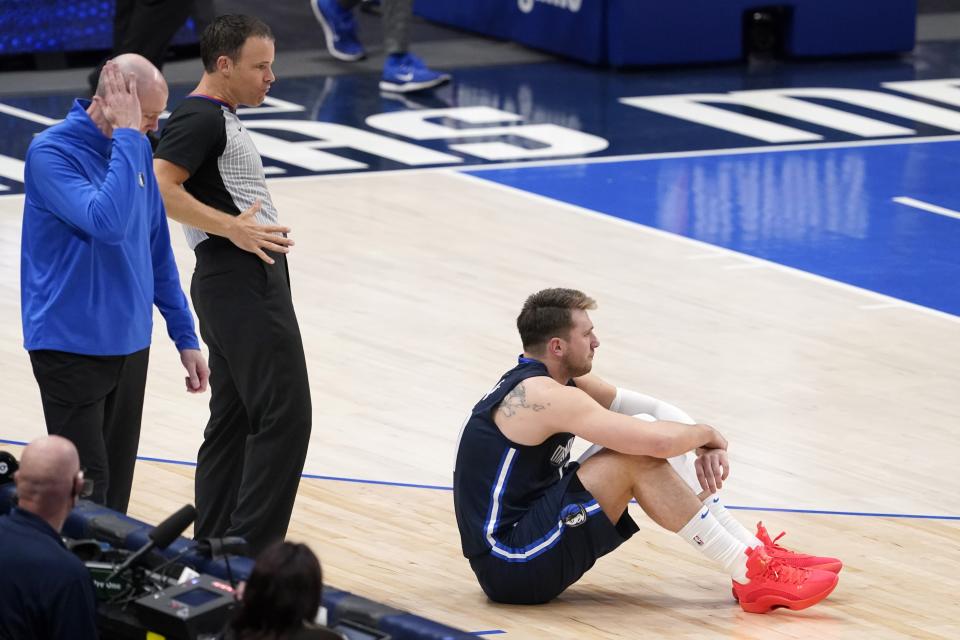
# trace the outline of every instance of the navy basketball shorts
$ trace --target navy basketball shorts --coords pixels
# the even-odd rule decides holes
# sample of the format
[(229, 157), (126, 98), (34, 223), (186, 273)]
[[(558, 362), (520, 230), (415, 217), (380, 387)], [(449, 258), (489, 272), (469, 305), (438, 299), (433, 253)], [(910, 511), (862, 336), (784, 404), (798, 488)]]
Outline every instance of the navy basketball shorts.
[(506, 535), (498, 539), (490, 553), (470, 559), (470, 563), (484, 592), (492, 601), (510, 604), (539, 604), (548, 602), (559, 595), (592, 567), (598, 558), (614, 550), (639, 529), (626, 509), (616, 524), (611, 523), (591, 493), (585, 489), (576, 474), (577, 464), (572, 462), (567, 468), (567, 474), (530, 505), (530, 509)]

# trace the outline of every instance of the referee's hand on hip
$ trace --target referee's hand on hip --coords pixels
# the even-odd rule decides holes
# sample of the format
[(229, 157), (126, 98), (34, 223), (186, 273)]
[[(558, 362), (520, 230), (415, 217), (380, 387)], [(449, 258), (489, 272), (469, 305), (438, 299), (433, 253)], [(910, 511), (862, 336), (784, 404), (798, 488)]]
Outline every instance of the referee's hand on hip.
[(261, 206), (261, 202), (258, 198), (252, 205), (234, 218), (226, 237), (239, 248), (257, 255), (264, 261), (271, 265), (275, 262), (264, 250), (286, 254), (294, 244), (293, 240), (285, 236), (290, 232), (290, 228), (282, 225), (265, 225), (257, 222), (255, 216)]

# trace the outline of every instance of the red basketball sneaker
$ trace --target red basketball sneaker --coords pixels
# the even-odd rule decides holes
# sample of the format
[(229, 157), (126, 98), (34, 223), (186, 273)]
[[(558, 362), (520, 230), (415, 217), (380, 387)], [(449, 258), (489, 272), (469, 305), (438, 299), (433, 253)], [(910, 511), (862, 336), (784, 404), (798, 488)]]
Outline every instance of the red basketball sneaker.
[(766, 613), (775, 608), (784, 607), (794, 610), (801, 610), (820, 602), (832, 592), (838, 581), (838, 574), (820, 570), (810, 570), (788, 566), (778, 559), (771, 557), (762, 546), (746, 550), (748, 583), (744, 584), (733, 581), (733, 594), (744, 611), (752, 613)]
[(843, 566), (841, 560), (831, 557), (820, 557), (796, 552), (777, 545), (776, 542), (786, 534), (782, 532), (775, 538), (771, 539), (762, 523), (758, 521), (756, 536), (763, 544), (768, 555), (781, 561), (788, 566), (806, 569), (815, 569), (839, 573)]

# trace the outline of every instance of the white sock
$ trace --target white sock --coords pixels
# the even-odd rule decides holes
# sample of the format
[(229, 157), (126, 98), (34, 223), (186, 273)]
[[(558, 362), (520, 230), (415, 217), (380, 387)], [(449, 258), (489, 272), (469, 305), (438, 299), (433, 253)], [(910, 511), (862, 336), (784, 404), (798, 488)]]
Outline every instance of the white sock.
[(725, 529), (749, 548), (753, 548), (763, 545), (761, 541), (734, 518), (732, 514), (726, 509), (717, 493), (707, 497), (703, 502), (704, 506), (708, 507), (710, 512)]
[(729, 573), (733, 580), (742, 583), (746, 583), (746, 546), (734, 536), (728, 532), (712, 514), (709, 508), (705, 507), (697, 512), (685, 526), (677, 533), (700, 553), (717, 562)]

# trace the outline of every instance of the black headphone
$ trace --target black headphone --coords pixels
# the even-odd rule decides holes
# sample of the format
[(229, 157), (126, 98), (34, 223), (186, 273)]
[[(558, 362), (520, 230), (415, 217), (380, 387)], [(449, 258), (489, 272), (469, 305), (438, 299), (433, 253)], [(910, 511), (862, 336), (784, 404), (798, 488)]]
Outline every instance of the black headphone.
[(13, 481), (13, 477), (19, 467), (17, 459), (8, 451), (0, 451), (0, 485), (2, 485)]

